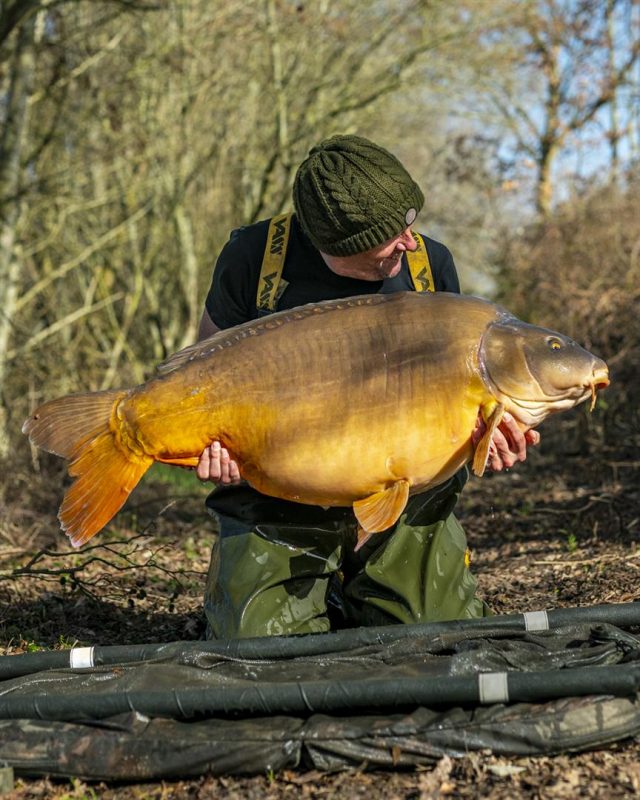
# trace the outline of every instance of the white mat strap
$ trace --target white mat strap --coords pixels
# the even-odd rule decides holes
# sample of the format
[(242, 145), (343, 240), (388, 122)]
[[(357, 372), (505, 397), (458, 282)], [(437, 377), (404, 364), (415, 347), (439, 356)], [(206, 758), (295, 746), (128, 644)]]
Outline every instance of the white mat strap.
[(540, 610), (542, 611), (528, 612), (524, 613), (523, 616), (526, 631), (541, 631), (550, 629), (548, 615), (546, 610)]
[(89, 647), (75, 647), (70, 650), (69, 665), (72, 669), (77, 669), (92, 668), (94, 665), (94, 646)]
[(479, 699), (482, 704), (505, 703), (509, 701), (508, 680), (508, 673), (503, 672), (497, 673), (483, 673), (478, 676), (478, 683)]

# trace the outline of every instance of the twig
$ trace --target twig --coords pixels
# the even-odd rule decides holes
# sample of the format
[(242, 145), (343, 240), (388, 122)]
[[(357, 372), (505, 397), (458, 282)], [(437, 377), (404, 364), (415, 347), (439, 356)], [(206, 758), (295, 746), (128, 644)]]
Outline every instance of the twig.
[(535, 561), (529, 562), (534, 565), (557, 566), (567, 567), (568, 566), (577, 566), (596, 563), (612, 563), (622, 561), (628, 561), (640, 557), (640, 550), (634, 553), (626, 556), (602, 556), (588, 559), (572, 560), (566, 560), (562, 561), (558, 560)]
[[(93, 544), (77, 550), (58, 551), (44, 548), (33, 554), (25, 564), (8, 571), (0, 572), (0, 582), (26, 577), (35, 577), (47, 580), (70, 580), (73, 586), (94, 599), (99, 599), (92, 589), (113, 582), (113, 573), (122, 573), (155, 569), (175, 582), (179, 589), (175, 590), (176, 595), (184, 589), (183, 579), (188, 576), (203, 577), (207, 572), (193, 569), (188, 570), (182, 569), (174, 570), (162, 565), (157, 557), (171, 548), (169, 544), (160, 544), (150, 549), (148, 540), (156, 526), (156, 520), (152, 520), (142, 532), (128, 539), (122, 539), (106, 544)], [(47, 558), (54, 558), (58, 563), (67, 559), (80, 560), (79, 563), (52, 567), (47, 565)], [(106, 572), (100, 572), (95, 576), (89, 577), (84, 574), (88, 568), (99, 564), (106, 568)], [(176, 501), (171, 501), (158, 513), (159, 517)], [(144, 552), (143, 560), (137, 560), (135, 556), (140, 556)]]

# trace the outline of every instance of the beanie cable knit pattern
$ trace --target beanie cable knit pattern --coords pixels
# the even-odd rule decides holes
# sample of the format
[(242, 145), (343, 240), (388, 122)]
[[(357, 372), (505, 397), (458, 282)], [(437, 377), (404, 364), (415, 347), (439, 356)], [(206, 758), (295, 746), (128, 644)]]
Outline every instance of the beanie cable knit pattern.
[(401, 163), (385, 149), (362, 137), (354, 136), (335, 136), (312, 148), (296, 174), (293, 194), (296, 213), (304, 232), (318, 249), (330, 255), (347, 256), (366, 251), (401, 233), (413, 220), (424, 202), (423, 194)]

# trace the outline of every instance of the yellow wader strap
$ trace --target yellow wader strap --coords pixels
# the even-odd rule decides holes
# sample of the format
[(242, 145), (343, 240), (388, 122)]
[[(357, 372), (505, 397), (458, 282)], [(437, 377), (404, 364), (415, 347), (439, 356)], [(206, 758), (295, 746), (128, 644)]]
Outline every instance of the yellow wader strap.
[(407, 261), (412, 280), (414, 287), (417, 292), (435, 292), (435, 285), (428, 255), (424, 241), (420, 235), (412, 230), (412, 235), (418, 247), (414, 252), (406, 252)]
[(259, 311), (272, 312), (276, 310), (276, 305), (279, 298), (288, 284), (282, 279), (282, 275), (289, 237), (292, 213), (280, 215), (272, 218), (269, 225), (267, 240), (258, 283), (256, 304)]

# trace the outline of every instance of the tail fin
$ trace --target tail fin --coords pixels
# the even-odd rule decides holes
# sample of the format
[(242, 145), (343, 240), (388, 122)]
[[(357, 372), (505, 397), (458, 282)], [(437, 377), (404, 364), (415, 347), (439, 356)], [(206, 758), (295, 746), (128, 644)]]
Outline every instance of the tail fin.
[(22, 430), (36, 446), (70, 460), (69, 474), (77, 478), (66, 493), (58, 514), (62, 529), (66, 532), (75, 547), (85, 543), (115, 515), (151, 464), (151, 459), (123, 449), (121, 444), (117, 443), (110, 422), (115, 406), (127, 393), (120, 390), (73, 395), (48, 402), (38, 408), (24, 424)]

